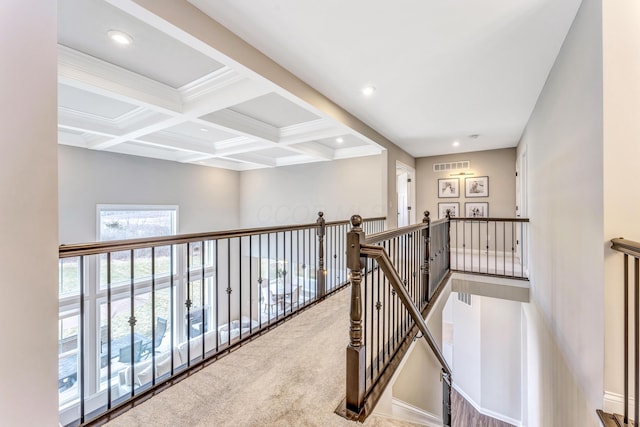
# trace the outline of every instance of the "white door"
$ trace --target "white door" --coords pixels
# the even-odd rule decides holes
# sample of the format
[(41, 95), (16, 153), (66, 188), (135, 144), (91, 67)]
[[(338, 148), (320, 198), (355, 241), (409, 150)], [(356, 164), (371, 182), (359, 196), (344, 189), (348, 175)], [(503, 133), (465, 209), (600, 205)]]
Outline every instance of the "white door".
[(397, 175), (397, 190), (398, 204), (397, 202), (398, 210), (398, 227), (401, 227), (409, 225), (409, 215), (408, 192), (408, 173), (403, 171)]

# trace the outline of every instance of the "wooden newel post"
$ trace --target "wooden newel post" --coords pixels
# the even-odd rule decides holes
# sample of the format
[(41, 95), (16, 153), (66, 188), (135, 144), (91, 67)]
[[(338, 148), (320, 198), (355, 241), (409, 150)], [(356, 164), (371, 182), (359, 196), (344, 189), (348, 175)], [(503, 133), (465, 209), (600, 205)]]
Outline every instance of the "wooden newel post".
[(422, 277), (423, 281), (423, 288), (427, 294), (422, 297), (424, 301), (428, 302), (430, 298), (430, 230), (430, 212), (425, 210), (424, 215), (422, 222), (427, 224), (427, 227), (423, 231), (424, 256), (423, 265), (423, 273)]
[(362, 299), (361, 286), (363, 265), (360, 254), (360, 246), (364, 241), (365, 235), (361, 227), (363, 219), (358, 215), (352, 215), (351, 220), (352, 229), (347, 235), (347, 266), (350, 271), (351, 291), (350, 314), (350, 343), (347, 348), (346, 355), (346, 409), (359, 414), (364, 407), (365, 385), (366, 353), (363, 341), (362, 310)]
[(324, 255), (324, 250), (325, 242), (324, 244), (325, 228), (325, 220), (323, 217), (324, 213), (320, 211), (316, 222), (317, 226), (318, 248), (318, 268), (316, 276), (317, 280), (317, 298), (323, 297), (326, 293), (326, 275)]

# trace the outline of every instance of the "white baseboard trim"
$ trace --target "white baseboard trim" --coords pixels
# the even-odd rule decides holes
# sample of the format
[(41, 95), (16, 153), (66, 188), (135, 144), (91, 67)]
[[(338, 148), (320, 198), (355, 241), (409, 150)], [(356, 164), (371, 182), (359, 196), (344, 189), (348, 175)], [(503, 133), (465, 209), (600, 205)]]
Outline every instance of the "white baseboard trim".
[[(624, 396), (620, 394), (607, 391), (605, 391), (603, 401), (603, 407), (604, 411), (609, 413), (624, 414)], [(629, 398), (629, 415), (634, 415), (635, 407), (632, 395)]]
[(503, 414), (486, 409), (483, 408), (479, 405), (462, 390), (458, 385), (454, 383), (453, 388), (466, 400), (481, 414), (510, 424), (517, 427), (523, 427), (522, 421), (514, 419)]
[[(442, 419), (435, 415), (398, 399), (392, 397), (392, 415), (388, 418), (410, 422), (430, 427), (443, 427)], [(376, 414), (383, 416), (382, 414)]]

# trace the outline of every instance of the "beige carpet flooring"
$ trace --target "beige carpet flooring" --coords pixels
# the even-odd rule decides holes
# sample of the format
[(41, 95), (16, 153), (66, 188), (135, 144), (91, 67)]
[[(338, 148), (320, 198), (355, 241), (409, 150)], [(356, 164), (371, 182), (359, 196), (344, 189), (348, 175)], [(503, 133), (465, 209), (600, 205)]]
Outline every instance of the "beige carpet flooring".
[[(201, 426), (352, 426), (356, 424), (334, 414), (335, 409), (345, 396), (345, 349), (348, 342), (348, 321), (349, 290), (347, 289), (327, 299), (202, 370), (118, 417), (107, 424), (112, 427), (152, 426), (156, 427)], [(365, 421), (365, 426), (413, 426), (414, 424), (372, 416)]]

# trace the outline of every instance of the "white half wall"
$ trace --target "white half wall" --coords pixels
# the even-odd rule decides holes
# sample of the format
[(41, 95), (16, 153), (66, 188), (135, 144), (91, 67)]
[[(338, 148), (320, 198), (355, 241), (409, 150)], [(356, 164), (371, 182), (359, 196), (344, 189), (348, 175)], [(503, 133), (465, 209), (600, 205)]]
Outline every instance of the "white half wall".
[(526, 381), (529, 387), (526, 425), (533, 427), (554, 425), (599, 426), (595, 410), (602, 406), (603, 388), (604, 342), (603, 177), (603, 145), (601, 0), (584, 0), (553, 67), (520, 142), (519, 151), (527, 149), (528, 167), (528, 201), (530, 224), (530, 260), (531, 306), (526, 320), (527, 352), (526, 358), (530, 366)]
[(349, 219), (352, 214), (359, 214), (363, 217), (375, 217), (386, 216), (385, 200), (386, 158), (382, 155), (364, 157), (267, 169), (262, 169), (242, 172), (240, 179), (241, 204), (240, 209), (240, 221), (242, 228), (278, 225), (311, 223), (316, 221), (318, 212), (323, 210), (326, 221)]
[(107, 204), (179, 205), (179, 219), (178, 230), (180, 234), (232, 229), (239, 228), (239, 172), (140, 157), (109, 153), (61, 145), (58, 147), (59, 159), (59, 185), (60, 243), (66, 244), (96, 241), (97, 237), (96, 226), (96, 204)]
[(0, 248), (0, 264), (2, 272), (2, 297), (0, 301), (0, 321), (3, 326), (0, 359), (0, 425), (32, 427), (58, 426), (57, 395), (57, 273), (58, 229), (57, 192), (57, 115), (57, 10), (55, 1), (3, 0), (0, 4), (0, 58), (0, 127), (3, 139), (0, 160), (0, 199), (2, 203), (0, 218), (0, 233), (2, 237)]

